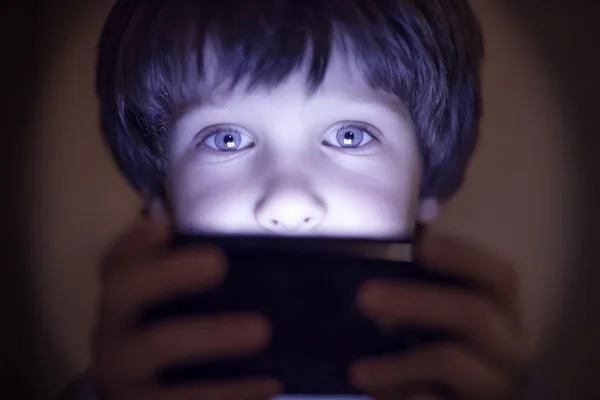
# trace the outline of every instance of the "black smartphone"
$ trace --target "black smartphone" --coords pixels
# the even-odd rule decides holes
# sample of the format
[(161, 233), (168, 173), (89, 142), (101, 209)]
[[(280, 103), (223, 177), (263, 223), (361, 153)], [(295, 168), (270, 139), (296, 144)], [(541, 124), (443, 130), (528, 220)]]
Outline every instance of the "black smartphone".
[(363, 395), (349, 380), (349, 368), (353, 362), (364, 356), (403, 352), (423, 344), (443, 338), (443, 332), (430, 332), (410, 326), (383, 327), (361, 314), (356, 305), (357, 290), (368, 280), (378, 278), (397, 280), (437, 281), (455, 284), (460, 284), (447, 278), (428, 274), (415, 257), (416, 238), (391, 240), (269, 236), (220, 236), (177, 234), (173, 237), (172, 245), (174, 249), (207, 244), (221, 248), (228, 260), (228, 275), (221, 285), (210, 291), (178, 297), (149, 309), (144, 316), (144, 322), (158, 322), (171, 318), (200, 314), (206, 315), (233, 311), (256, 312), (265, 316), (272, 325), (272, 336), (266, 350), (251, 356), (177, 365), (163, 372), (159, 378), (163, 384), (175, 385), (197, 380), (225, 380), (250, 376), (270, 376), (280, 379), (284, 385), (286, 396), (308, 396), (312, 399)]

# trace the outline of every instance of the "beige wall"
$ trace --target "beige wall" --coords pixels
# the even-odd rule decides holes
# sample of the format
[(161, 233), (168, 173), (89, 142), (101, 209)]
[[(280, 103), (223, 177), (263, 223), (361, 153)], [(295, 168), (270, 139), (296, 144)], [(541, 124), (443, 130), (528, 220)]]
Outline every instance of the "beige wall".
[[(484, 77), (485, 105), (482, 139), (463, 190), (451, 203), (436, 228), (474, 238), (511, 257), (518, 264), (522, 276), (529, 338), (533, 348), (540, 349), (547, 337), (547, 330), (568, 276), (565, 265), (570, 246), (569, 206), (574, 201), (575, 191), (569, 185), (572, 168), (568, 126), (562, 111), (561, 96), (540, 59), (539, 53), (526, 30), (501, 6), (502, 1), (477, 0), (474, 6), (482, 21), (487, 38), (487, 58)], [(43, 94), (35, 117), (38, 137), (33, 159), (36, 169), (34, 184), (36, 206), (34, 241), (36, 304), (44, 318), (41, 322), (48, 342), (63, 358), (65, 369), (54, 370), (43, 383), (51, 396), (72, 376), (83, 369), (89, 360), (88, 339), (92, 324), (97, 286), (95, 271), (98, 258), (116, 232), (134, 218), (139, 204), (135, 195), (118, 174), (101, 142), (98, 129), (96, 103), (93, 92), (93, 73), (95, 46), (101, 23), (110, 2), (96, 1), (88, 13), (75, 23), (72, 32), (58, 50), (44, 80)], [(54, 353), (44, 357), (50, 369), (56, 359)]]

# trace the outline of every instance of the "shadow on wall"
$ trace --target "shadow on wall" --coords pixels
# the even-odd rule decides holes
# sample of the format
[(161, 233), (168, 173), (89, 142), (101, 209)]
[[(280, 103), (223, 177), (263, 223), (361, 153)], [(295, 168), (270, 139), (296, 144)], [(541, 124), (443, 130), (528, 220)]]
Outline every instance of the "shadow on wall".
[(43, 82), (45, 68), (52, 60), (56, 49), (69, 32), (69, 23), (62, 25), (56, 22), (65, 21), (74, 21), (83, 9), (83, 3), (69, 0), (64, 8), (38, 1), (21, 1), (4, 8), (1, 13), (0, 36), (2, 40), (2, 53), (11, 61), (2, 63), (3, 90), (2, 107), (2, 151), (1, 163), (3, 194), (2, 242), (3, 248), (0, 312), (4, 324), (0, 332), (0, 399), (31, 400), (49, 397), (40, 384), (42, 376), (52, 375), (52, 371), (65, 371), (69, 368), (61, 349), (50, 340), (41, 322), (43, 311), (38, 307), (32, 283), (35, 271), (31, 255), (31, 228), (33, 224), (33, 200), (29, 185), (31, 181), (32, 151), (37, 133), (32, 113), (41, 97), (40, 87)]
[(596, 399), (600, 390), (600, 319), (598, 313), (600, 302), (598, 286), (600, 282), (600, 253), (598, 243), (598, 223), (597, 212), (599, 208), (598, 182), (600, 138), (598, 134), (598, 119), (600, 83), (597, 39), (600, 35), (600, 28), (597, 23), (600, 12), (600, 2), (593, 1), (530, 0), (526, 1), (510, 0), (521, 16), (530, 26), (561, 86), (570, 115), (569, 125), (574, 135), (572, 142), (575, 147), (577, 173), (571, 186), (579, 191), (579, 201), (572, 206), (578, 230), (572, 233), (576, 239), (566, 267), (571, 270), (571, 282), (565, 296), (568, 300), (563, 303), (552, 330), (553, 334), (547, 346), (546, 362), (555, 377), (560, 378), (559, 399)]
[[(41, 92), (44, 100), (36, 111), (35, 142), (39, 151), (34, 161), (37, 168), (33, 175), (35, 205), (31, 235), (34, 263), (21, 282), (31, 282), (36, 312), (17, 322), (28, 329), (21, 336), (22, 349), (30, 348), (29, 338), (36, 337), (30, 355), (14, 347), (8, 353), (22, 369), (12, 373), (26, 375), (29, 385), (17, 386), (17, 376), (6, 390), (19, 389), (24, 396), (6, 395), (1, 398), (49, 399), (88, 362), (88, 341), (97, 290), (94, 271), (96, 261), (113, 235), (136, 215), (138, 202), (133, 192), (119, 176), (99, 138), (92, 81), (95, 44), (102, 19), (113, 1), (101, 0), (82, 6), (80, 2), (48, 8), (44, 13), (48, 27), (43, 35), (39, 55), (46, 63)], [(523, 271), (527, 294), (527, 314), (532, 321), (531, 336), (538, 347), (549, 343), (548, 359), (554, 376), (560, 377), (565, 399), (588, 398), (585, 394), (597, 384), (591, 373), (573, 374), (585, 360), (584, 355), (597, 354), (598, 347), (592, 350), (582, 347), (594, 343), (594, 337), (584, 328), (593, 314), (589, 302), (593, 289), (579, 283), (589, 281), (595, 271), (580, 268), (575, 275), (577, 286), (569, 291), (569, 299), (556, 338), (545, 335), (552, 312), (543, 306), (550, 304), (552, 309), (561, 305), (560, 283), (565, 277), (563, 269), (570, 244), (564, 245), (576, 216), (565, 213), (564, 206), (576, 210), (574, 199), (567, 192), (581, 185), (565, 167), (570, 165), (560, 134), (564, 122), (559, 111), (552, 115), (543, 109), (557, 110), (556, 92), (546, 93), (553, 79), (542, 70), (538, 76), (533, 66), (520, 59), (530, 57), (528, 43), (508, 43), (498, 30), (516, 24), (510, 15), (485, 11), (494, 1), (473, 2), (487, 23), (486, 30), (498, 51), (489, 49), (486, 79), (486, 117), (483, 124), (484, 136), (464, 189), (438, 224), (438, 228), (476, 237), (532, 268)], [(585, 123), (592, 116), (590, 82), (583, 79), (580, 68), (589, 67), (584, 51), (588, 49), (576, 34), (587, 38), (574, 22), (570, 27), (559, 24), (568, 15), (557, 0), (520, 2), (510, 0), (523, 10), (523, 21), (536, 24), (533, 31), (557, 44), (543, 47), (553, 70), (565, 76), (564, 92), (582, 118), (571, 118), (568, 131), (587, 130)], [(567, 348), (552, 344), (564, 342), (575, 337), (579, 345)], [(580, 255), (590, 254), (590, 244), (583, 242)], [(26, 296), (14, 296), (23, 300), (23, 309), (31, 309)], [(503, 147), (509, 157), (501, 157), (497, 147)], [(543, 134), (558, 134), (552, 141)], [(593, 371), (591, 361), (587, 360), (588, 370)], [(543, 92), (529, 92), (531, 86)], [(39, 385), (39, 392), (27, 391)], [(63, 10), (71, 10), (67, 18)], [(598, 332), (597, 324), (590, 332)], [(512, 170), (501, 170), (508, 165)]]

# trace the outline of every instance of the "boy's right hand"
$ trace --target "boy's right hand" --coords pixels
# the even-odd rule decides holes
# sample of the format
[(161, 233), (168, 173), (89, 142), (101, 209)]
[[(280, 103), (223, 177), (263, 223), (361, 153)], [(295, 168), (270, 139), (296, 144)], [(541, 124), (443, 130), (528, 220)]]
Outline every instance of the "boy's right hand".
[(166, 367), (184, 362), (248, 354), (259, 351), (265, 346), (269, 338), (269, 327), (265, 319), (257, 315), (223, 315), (216, 317), (204, 317), (184, 318), (150, 326), (143, 329), (135, 329), (136, 320), (145, 308), (175, 295), (208, 289), (220, 283), (226, 272), (225, 259), (216, 249), (203, 249), (173, 252), (168, 249), (169, 231), (161, 224), (145, 219), (123, 234), (102, 261), (100, 308), (94, 334), (92, 366), (90, 372), (93, 385), (102, 400), (217, 400), (269, 399), (281, 390), (280, 384), (273, 379), (261, 378), (227, 382), (199, 382), (184, 386), (162, 387), (156, 381), (157, 374)]

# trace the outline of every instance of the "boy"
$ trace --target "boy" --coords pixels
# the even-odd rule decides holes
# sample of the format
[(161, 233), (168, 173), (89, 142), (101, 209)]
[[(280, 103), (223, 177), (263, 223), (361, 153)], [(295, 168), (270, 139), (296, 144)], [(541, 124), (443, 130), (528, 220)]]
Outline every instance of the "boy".
[[(416, 224), (427, 224), (437, 217), (441, 204), (457, 191), (476, 141), (480, 112), (479, 66), (483, 54), (481, 32), (465, 0), (221, 0), (119, 0), (107, 20), (100, 40), (97, 82), (103, 132), (124, 174), (144, 197), (150, 216), (160, 222), (142, 221), (119, 239), (104, 260), (102, 296), (94, 341), (91, 387), (103, 399), (268, 399), (281, 391), (280, 383), (268, 377), (221, 383), (203, 383), (172, 390), (153, 385), (153, 373), (172, 362), (200, 358), (216, 358), (259, 351), (269, 340), (269, 323), (257, 315), (229, 315), (172, 322), (136, 333), (126, 329), (142, 306), (178, 293), (212, 287), (225, 276), (226, 262), (216, 248), (183, 253), (168, 252), (166, 245), (171, 228), (190, 232), (381, 237), (411, 235)], [(417, 398), (435, 399), (436, 394), (426, 392), (426, 383), (442, 384), (455, 399), (503, 399), (518, 395), (527, 362), (518, 316), (518, 290), (514, 271), (508, 264), (475, 247), (447, 238), (426, 238), (421, 255), (428, 269), (467, 279), (478, 291), (468, 291), (436, 286), (373, 282), (357, 295), (358, 307), (369, 317), (455, 331), (464, 340), (418, 349), (408, 354), (360, 361), (349, 372), (355, 384), (377, 399)]]

